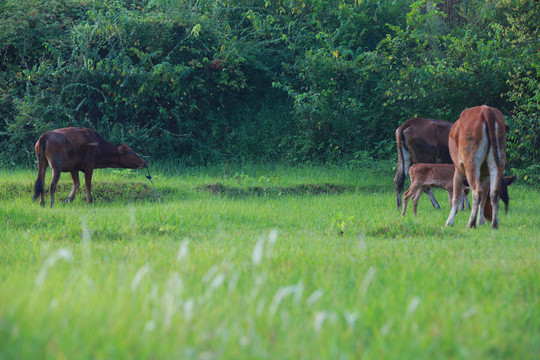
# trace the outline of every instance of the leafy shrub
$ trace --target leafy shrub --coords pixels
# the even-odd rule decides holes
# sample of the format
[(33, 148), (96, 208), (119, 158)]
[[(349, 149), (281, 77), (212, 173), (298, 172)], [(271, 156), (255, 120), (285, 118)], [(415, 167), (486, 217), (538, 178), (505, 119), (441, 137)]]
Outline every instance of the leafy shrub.
[(395, 157), (394, 129), (409, 117), (418, 116), (454, 121), (464, 108), (484, 104), (501, 109), (508, 119), (508, 168), (529, 184), (538, 184), (538, 93), (540, 75), (537, 43), (540, 6), (525, 0), (499, 0), (494, 2), (364, 1), (282, 0), (278, 1), (140, 0), (65, 1), (7, 0), (0, 3), (0, 148), (0, 164), (34, 163), (33, 144), (43, 131), (66, 126), (92, 126), (113, 143), (127, 142), (150, 160), (175, 161), (181, 159), (187, 164), (232, 161), (340, 162), (365, 166), (364, 159), (381, 160)]

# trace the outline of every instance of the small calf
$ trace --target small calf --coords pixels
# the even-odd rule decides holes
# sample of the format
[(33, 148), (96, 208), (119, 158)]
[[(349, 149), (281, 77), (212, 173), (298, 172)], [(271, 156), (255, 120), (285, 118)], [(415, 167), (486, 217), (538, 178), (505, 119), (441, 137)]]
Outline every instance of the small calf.
[[(411, 185), (404, 195), (404, 204), (402, 214), (404, 216), (409, 198), (413, 197), (413, 212), (416, 216), (418, 201), (426, 188), (435, 187), (445, 189), (449, 194), (449, 199), (450, 205), (452, 205), (453, 187), (453, 180), (455, 169), (454, 164), (428, 164), (420, 163), (412, 166), (409, 171), (409, 175), (411, 180)], [(461, 202), (460, 209), (469, 208), (468, 195), (470, 188), (467, 179), (464, 180), (462, 197), (459, 201)], [(484, 209), (484, 215), (487, 221), (491, 221), (492, 215), (491, 202), (486, 202)], [(518, 178), (515, 176), (506, 176), (503, 179), (507, 186), (513, 183)]]
[[(409, 170), (409, 174), (411, 181), (410, 186), (404, 195), (404, 203), (402, 211), (402, 215), (405, 215), (408, 200), (412, 197), (413, 203), (413, 212), (416, 216), (417, 211), (418, 201), (425, 189), (433, 187), (445, 189), (449, 194), (449, 200), (451, 204), (453, 193), (453, 180), (455, 168), (453, 164), (428, 164), (420, 163), (412, 166)], [(463, 191), (467, 197), (468, 192), (468, 188)], [(467, 206), (468, 204), (468, 197), (467, 199)]]

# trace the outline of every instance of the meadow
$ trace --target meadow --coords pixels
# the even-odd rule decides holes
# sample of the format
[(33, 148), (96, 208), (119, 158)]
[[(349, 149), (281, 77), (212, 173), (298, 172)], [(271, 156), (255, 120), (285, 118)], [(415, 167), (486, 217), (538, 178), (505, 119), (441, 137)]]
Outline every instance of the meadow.
[(369, 166), (337, 167), (236, 166), (224, 165), (198, 169), (165, 164), (151, 169), (161, 202), (157, 202), (144, 171), (106, 169), (94, 172), (94, 205), (85, 204), (82, 188), (72, 204), (63, 204), (72, 184), (69, 174), (62, 175), (54, 209), (31, 202), (35, 169), (0, 170), (0, 359), (538, 359), (540, 352), (539, 250), (540, 218), (540, 191), (514, 183), (510, 188), (510, 211), (500, 216), (500, 229), (495, 231), (486, 226), (466, 230), (468, 213), (459, 212), (454, 227), (444, 227), (449, 210), (446, 192), (434, 192), (443, 210), (435, 211), (425, 196), (420, 199), (417, 217), (412, 215), (412, 204), (403, 218), (395, 206), (392, 164), (384, 163)]

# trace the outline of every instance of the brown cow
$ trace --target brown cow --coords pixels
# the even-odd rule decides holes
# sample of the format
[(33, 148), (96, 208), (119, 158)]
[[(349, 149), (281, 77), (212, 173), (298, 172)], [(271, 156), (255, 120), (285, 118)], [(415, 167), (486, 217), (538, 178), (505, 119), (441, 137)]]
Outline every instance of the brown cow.
[[(452, 204), (453, 188), (453, 180), (455, 169), (454, 164), (425, 164), (422, 163), (413, 165), (410, 169), (409, 173), (411, 180), (411, 185), (404, 195), (404, 201), (402, 215), (405, 214), (408, 201), (412, 196), (413, 202), (413, 212), (416, 216), (418, 201), (426, 187), (435, 187), (444, 189), (448, 192), (450, 205)], [(487, 220), (491, 222), (491, 206), (490, 202), (486, 202), (484, 209), (484, 215)], [(468, 205), (468, 201), (467, 197), (470, 189), (468, 183), (465, 178), (463, 191), (464, 199), (463, 203)], [(505, 184), (510, 185), (517, 179), (516, 176), (504, 177)], [(462, 203), (460, 199), (460, 204)]]
[(87, 202), (92, 202), (91, 189), (91, 180), (94, 169), (103, 168), (129, 168), (134, 169), (148, 167), (147, 163), (142, 159), (127, 145), (116, 146), (110, 143), (94, 130), (87, 128), (68, 127), (54, 130), (44, 133), (38, 140), (35, 145), (38, 167), (38, 175), (34, 185), (34, 201), (40, 196), (40, 204), (44, 206), (44, 184), (47, 165), (52, 168), (52, 179), (50, 187), (51, 209), (54, 204), (54, 195), (61, 172), (70, 172), (73, 180), (73, 187), (66, 202), (74, 200), (76, 192), (80, 185), (79, 171), (84, 171)]
[[(432, 120), (421, 118), (413, 118), (408, 120), (396, 129), (396, 138), (398, 154), (398, 165), (395, 177), (394, 179), (398, 210), (401, 206), (402, 202), (401, 198), (403, 193), (404, 183), (411, 165), (418, 163), (439, 163), (452, 164), (452, 160), (449, 153), (448, 146), (448, 137), (453, 124), (448, 122), (437, 120)], [(437, 209), (441, 208), (434, 196), (431, 188), (427, 186), (424, 190), (430, 199), (433, 205)]]
[(477, 217), (479, 226), (484, 223), (484, 208), (489, 194), (492, 210), (492, 219), (491, 226), (494, 230), (499, 226), (498, 214), (499, 199), (503, 200), (507, 211), (509, 202), (507, 186), (503, 178), (503, 172), (505, 165), (506, 139), (506, 131), (504, 117), (499, 110), (484, 105), (464, 110), (460, 117), (452, 127), (449, 138), (449, 150), (456, 169), (454, 176), (454, 191), (453, 204), (446, 225), (453, 225), (457, 207), (456, 200), (463, 187), (463, 182), (466, 177), (473, 193), (473, 203), (468, 224), (469, 228), (476, 227)]

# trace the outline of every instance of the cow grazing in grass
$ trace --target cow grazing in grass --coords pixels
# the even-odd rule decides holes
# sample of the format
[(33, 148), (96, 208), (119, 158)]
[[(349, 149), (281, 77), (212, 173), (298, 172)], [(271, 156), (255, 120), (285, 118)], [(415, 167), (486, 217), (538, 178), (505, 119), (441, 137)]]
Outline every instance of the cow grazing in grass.
[(507, 210), (509, 200), (507, 186), (503, 178), (503, 172), (505, 165), (506, 139), (506, 129), (503, 114), (498, 110), (484, 105), (464, 110), (452, 128), (449, 137), (449, 150), (456, 169), (453, 182), (454, 186), (453, 204), (446, 225), (453, 225), (458, 205), (456, 201), (463, 188), (464, 179), (466, 176), (473, 195), (473, 201), (470, 218), (467, 226), (471, 228), (476, 226), (477, 220), (479, 225), (484, 224), (484, 209), (488, 196), (492, 209), (491, 227), (495, 229), (499, 227), (498, 212), (500, 198), (505, 204), (505, 210)]
[[(409, 174), (411, 179), (411, 185), (404, 195), (404, 201), (402, 215), (405, 214), (408, 201), (412, 196), (413, 204), (413, 212), (416, 216), (418, 201), (426, 187), (445, 189), (448, 192), (450, 205), (452, 205), (453, 189), (453, 181), (455, 169), (454, 164), (427, 164), (422, 163), (413, 165), (409, 170)], [(459, 200), (459, 204), (468, 204), (469, 185), (465, 178), (462, 196), (464, 196), (463, 201)], [(491, 221), (491, 202), (486, 202), (484, 209), (484, 215), (487, 220)], [(504, 177), (504, 181), (508, 186), (516, 180), (516, 176)]]
[(142, 159), (127, 145), (116, 146), (110, 143), (94, 130), (87, 128), (68, 127), (47, 132), (42, 135), (35, 144), (35, 149), (38, 166), (38, 175), (34, 185), (34, 201), (40, 196), (40, 204), (44, 206), (44, 186), (46, 170), (48, 165), (52, 168), (52, 179), (50, 187), (51, 209), (54, 204), (54, 196), (61, 172), (70, 172), (73, 180), (73, 187), (67, 201), (73, 201), (80, 185), (79, 170), (85, 174), (86, 197), (88, 203), (92, 203), (91, 188), (91, 182), (94, 169), (105, 168), (128, 168), (135, 169), (147, 167), (147, 163)]
[[(453, 124), (448, 122), (437, 120), (432, 120), (421, 118), (413, 118), (408, 120), (396, 129), (396, 137), (398, 156), (398, 164), (396, 174), (394, 179), (398, 210), (401, 206), (404, 183), (411, 165), (418, 163), (437, 163), (452, 164), (452, 160), (449, 153), (448, 146), (448, 137)], [(434, 196), (431, 187), (425, 187), (424, 190), (430, 199), (433, 205), (437, 209), (441, 208)]]

